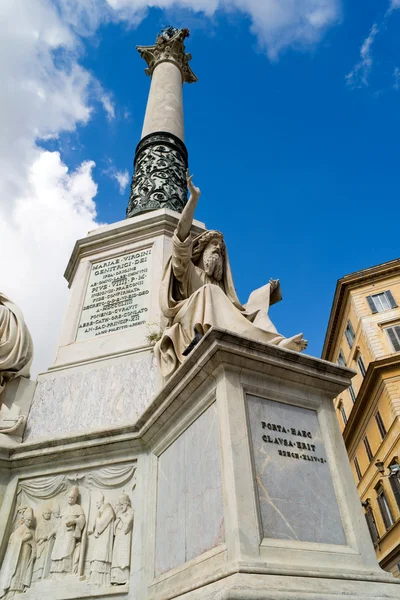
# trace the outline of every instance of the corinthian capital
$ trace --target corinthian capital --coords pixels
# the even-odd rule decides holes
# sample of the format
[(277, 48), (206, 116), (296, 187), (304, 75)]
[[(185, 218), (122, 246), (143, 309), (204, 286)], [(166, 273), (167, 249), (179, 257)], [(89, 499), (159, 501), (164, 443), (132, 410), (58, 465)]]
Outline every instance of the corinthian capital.
[(137, 46), (137, 49), (141, 56), (146, 62), (148, 66), (145, 70), (146, 74), (151, 76), (156, 66), (163, 62), (170, 62), (176, 65), (181, 71), (183, 82), (192, 83), (196, 82), (198, 79), (189, 66), (189, 62), (192, 57), (190, 53), (185, 53), (184, 39), (189, 36), (189, 29), (176, 29), (172, 27), (167, 27), (157, 36), (156, 43), (152, 46)]

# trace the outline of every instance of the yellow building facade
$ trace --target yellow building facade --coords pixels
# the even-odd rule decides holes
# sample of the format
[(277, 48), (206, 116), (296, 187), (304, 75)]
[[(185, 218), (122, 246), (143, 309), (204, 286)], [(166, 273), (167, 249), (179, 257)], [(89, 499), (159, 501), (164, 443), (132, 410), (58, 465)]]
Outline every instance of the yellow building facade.
[(356, 371), (351, 387), (335, 399), (335, 407), (372, 540), (381, 567), (400, 578), (400, 315), (400, 259), (347, 275), (339, 280), (337, 284), (322, 354), (322, 358), (348, 367)]

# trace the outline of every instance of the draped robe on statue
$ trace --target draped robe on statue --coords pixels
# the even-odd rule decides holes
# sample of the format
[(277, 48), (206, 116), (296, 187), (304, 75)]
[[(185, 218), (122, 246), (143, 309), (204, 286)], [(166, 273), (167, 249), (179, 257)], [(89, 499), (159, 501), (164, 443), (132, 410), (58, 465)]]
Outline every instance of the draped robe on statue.
[(193, 338), (194, 326), (203, 335), (213, 326), (231, 331), (258, 341), (277, 344), (285, 338), (277, 332), (268, 315), (269, 306), (281, 300), (279, 283), (271, 294), (271, 285), (267, 284), (252, 293), (246, 306), (239, 302), (234, 286), (229, 260), (225, 248), (223, 277), (221, 281), (216, 280), (195, 264), (192, 259), (192, 249), (203, 233), (192, 241), (189, 236), (184, 242), (180, 241), (175, 231), (172, 242), (172, 255), (165, 268), (160, 290), (160, 304), (162, 312), (168, 320), (168, 326), (164, 331), (162, 337), (155, 347), (154, 351), (163, 375), (168, 378), (175, 371), (185, 358), (182, 354)]
[(29, 377), (33, 354), (33, 346), (30, 334), (21, 311), (16, 305), (3, 294), (0, 293), (0, 394), (3, 389), (7, 380), (19, 377)]
[[(59, 520), (59, 525), (56, 532), (56, 536), (51, 557), (51, 566), (50, 571), (53, 577), (60, 573), (73, 573), (77, 566), (78, 557), (74, 557), (75, 550), (81, 539), (83, 528), (84, 530), (86, 519), (82, 507), (77, 504), (73, 504), (66, 507)], [(76, 519), (76, 524), (70, 523)]]
[(22, 592), (31, 585), (32, 572), (36, 551), (36, 543), (33, 528), (30, 528), (23, 522), (10, 536), (6, 554), (3, 562), (0, 579), (0, 599), (8, 592)]
[(111, 568), (114, 533), (114, 524), (115, 516), (114, 511), (109, 503), (105, 503), (99, 510), (96, 520), (93, 534), (95, 535), (93, 550), (90, 566), (90, 579), (93, 584), (101, 586), (109, 586), (111, 582)]

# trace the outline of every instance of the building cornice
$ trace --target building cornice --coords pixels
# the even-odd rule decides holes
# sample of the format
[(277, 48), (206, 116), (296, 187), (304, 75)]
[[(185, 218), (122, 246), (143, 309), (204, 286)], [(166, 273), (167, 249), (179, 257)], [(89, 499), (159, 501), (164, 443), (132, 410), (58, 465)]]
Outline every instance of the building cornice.
[(338, 324), (341, 322), (347, 299), (351, 290), (373, 281), (386, 278), (396, 273), (400, 273), (400, 259), (395, 260), (380, 264), (370, 268), (362, 270), (346, 275), (337, 281), (335, 292), (330, 314), (328, 325), (321, 356), (325, 360), (332, 360), (332, 353), (339, 331)]

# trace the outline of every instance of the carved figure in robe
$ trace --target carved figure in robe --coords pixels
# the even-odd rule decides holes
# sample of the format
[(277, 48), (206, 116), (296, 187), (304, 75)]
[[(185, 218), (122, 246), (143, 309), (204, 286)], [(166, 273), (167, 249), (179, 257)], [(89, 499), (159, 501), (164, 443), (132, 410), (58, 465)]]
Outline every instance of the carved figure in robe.
[(227, 253), (222, 233), (215, 231), (206, 231), (191, 240), (190, 233), (195, 210), (201, 191), (192, 184), (192, 177), (187, 176), (187, 180), (190, 193), (189, 199), (182, 213), (172, 240), (172, 255), (166, 266), (160, 289), (160, 308), (169, 323), (159, 342), (155, 345), (154, 352), (162, 373), (164, 377), (170, 377), (184, 360), (185, 356), (212, 326), (225, 329), (249, 338), (297, 351), (302, 351), (308, 346), (301, 333), (288, 339), (279, 334), (270, 319), (268, 313), (269, 306), (281, 300), (281, 294), (279, 280), (271, 280), (264, 286), (252, 292), (246, 305), (241, 304), (236, 294)]
[(16, 594), (23, 593), (31, 584), (33, 566), (36, 555), (36, 546), (35, 533), (33, 527), (34, 514), (32, 508), (27, 508), (24, 514), (24, 518), (23, 522), (10, 536), (0, 576), (0, 598), (4, 597), (8, 599), (14, 598)]
[(30, 368), (33, 357), (33, 343), (22, 313), (18, 306), (11, 301), (8, 297), (0, 292), (0, 395), (3, 390), (7, 381), (19, 377), (30, 377)]
[(50, 573), (52, 578), (57, 579), (62, 575), (71, 574), (77, 575), (78, 571), (82, 532), (85, 526), (86, 520), (82, 507), (78, 504), (79, 490), (78, 486), (73, 486), (69, 491), (67, 500), (68, 504), (60, 516), (59, 525), (53, 533), (55, 539), (51, 557), (51, 562)]
[(105, 502), (103, 494), (100, 494), (96, 504), (98, 510), (92, 530), (88, 534), (94, 536), (94, 542), (90, 565), (90, 582), (99, 586), (110, 586), (111, 582), (111, 572), (112, 554), (114, 535), (114, 526), (115, 514), (111, 505)]
[(36, 535), (37, 553), (32, 576), (32, 584), (42, 579), (46, 573), (46, 566), (48, 557), (49, 547), (53, 526), (51, 519), (52, 512), (50, 508), (46, 506), (43, 511), (41, 520), (40, 519), (36, 529)]
[(118, 500), (118, 511), (115, 518), (114, 531), (115, 535), (111, 569), (111, 585), (123, 585), (129, 582), (131, 554), (131, 543), (134, 518), (134, 512), (131, 505), (130, 497), (126, 494), (122, 494)]

